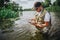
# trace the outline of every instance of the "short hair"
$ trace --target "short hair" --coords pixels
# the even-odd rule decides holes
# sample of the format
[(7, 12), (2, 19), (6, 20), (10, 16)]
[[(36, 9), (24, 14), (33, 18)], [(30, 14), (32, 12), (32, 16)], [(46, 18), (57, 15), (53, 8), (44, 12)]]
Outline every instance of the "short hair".
[(36, 2), (34, 5), (35, 8), (40, 7), (42, 5), (41, 2)]

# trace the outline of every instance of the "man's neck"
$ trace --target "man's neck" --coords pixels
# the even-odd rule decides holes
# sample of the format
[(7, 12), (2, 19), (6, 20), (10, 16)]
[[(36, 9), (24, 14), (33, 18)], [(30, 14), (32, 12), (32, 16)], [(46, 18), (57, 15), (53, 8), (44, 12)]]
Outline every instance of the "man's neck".
[(43, 11), (44, 9), (39, 10), (41, 11), (37, 11), (38, 13)]
[(42, 10), (38, 12), (37, 10), (37, 14), (38, 13), (42, 12)]

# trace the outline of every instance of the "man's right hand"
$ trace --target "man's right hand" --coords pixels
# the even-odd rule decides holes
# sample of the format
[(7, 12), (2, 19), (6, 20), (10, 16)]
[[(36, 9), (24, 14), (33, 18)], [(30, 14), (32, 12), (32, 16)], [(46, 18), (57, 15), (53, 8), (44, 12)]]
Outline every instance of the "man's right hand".
[(35, 24), (37, 23), (35, 21), (31, 21), (28, 23)]
[(32, 21), (36, 21), (36, 19), (32, 18), (34, 19), (29, 19)]

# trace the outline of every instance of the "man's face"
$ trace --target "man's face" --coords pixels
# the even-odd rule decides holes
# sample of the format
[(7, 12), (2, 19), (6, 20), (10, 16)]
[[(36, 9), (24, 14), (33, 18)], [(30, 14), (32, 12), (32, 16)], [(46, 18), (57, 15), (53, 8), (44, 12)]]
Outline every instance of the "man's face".
[(36, 11), (39, 12), (41, 11), (43, 7), (41, 6), (39, 7), (37, 7)]

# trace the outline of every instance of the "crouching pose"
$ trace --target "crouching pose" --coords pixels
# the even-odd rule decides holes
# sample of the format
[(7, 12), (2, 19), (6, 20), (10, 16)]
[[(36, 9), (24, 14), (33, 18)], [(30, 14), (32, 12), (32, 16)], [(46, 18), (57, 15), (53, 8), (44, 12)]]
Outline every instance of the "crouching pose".
[(45, 34), (49, 32), (48, 31), (51, 25), (51, 17), (48, 11), (46, 11), (40, 2), (36, 2), (34, 5), (34, 7), (36, 11), (35, 18), (31, 19), (31, 22), (30, 23), (35, 26), (37, 26), (35, 27), (39, 29), (41, 33)]

